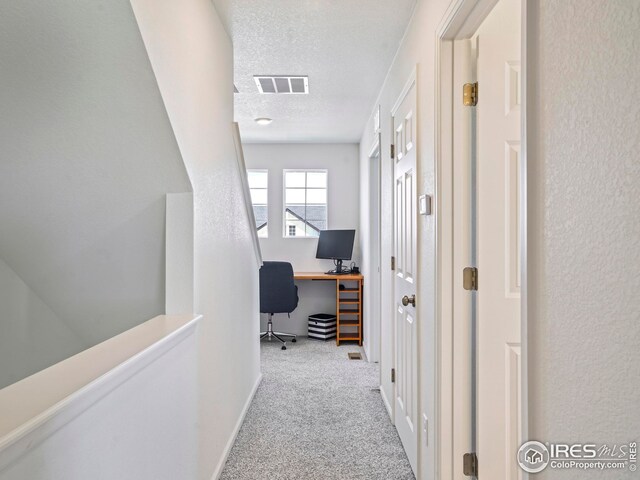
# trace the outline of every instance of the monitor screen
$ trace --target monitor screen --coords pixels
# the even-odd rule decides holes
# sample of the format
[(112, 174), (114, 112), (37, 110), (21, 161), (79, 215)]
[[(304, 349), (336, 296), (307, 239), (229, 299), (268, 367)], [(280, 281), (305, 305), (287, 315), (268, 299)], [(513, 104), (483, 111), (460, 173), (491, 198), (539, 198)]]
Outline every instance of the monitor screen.
[(324, 230), (320, 232), (317, 249), (316, 258), (323, 259), (350, 260), (352, 256), (353, 244), (354, 244), (355, 230)]

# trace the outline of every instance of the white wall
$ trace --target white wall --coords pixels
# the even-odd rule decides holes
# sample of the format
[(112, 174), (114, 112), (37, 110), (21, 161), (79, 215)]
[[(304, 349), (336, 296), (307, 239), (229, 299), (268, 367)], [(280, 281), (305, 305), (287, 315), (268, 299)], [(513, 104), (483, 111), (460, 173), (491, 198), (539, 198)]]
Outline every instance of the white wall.
[(11, 418), (0, 418), (0, 480), (152, 480), (185, 480), (197, 478), (197, 354), (196, 321), (193, 316), (177, 317), (157, 317), (22, 381), (0, 392), (1, 410)]
[(21, 279), (5, 262), (0, 259), (0, 318), (1, 322), (0, 349), (0, 389), (70, 356), (86, 347), (82, 339), (71, 330)]
[[(530, 437), (551, 441), (623, 443), (638, 439), (640, 428), (640, 293), (640, 133), (640, 105), (627, 94), (640, 83), (640, 3), (636, 1), (589, 2), (589, 7), (577, 0), (530, 1), (529, 18), (530, 100), (529, 215), (529, 376)], [(539, 478), (636, 478), (629, 472), (543, 472)], [(576, 88), (589, 93), (587, 98), (576, 97)]]
[(198, 380), (199, 430), (198, 479), (207, 480), (219, 472), (259, 379), (259, 342), (258, 266), (253, 248), (252, 232), (245, 208), (240, 173), (237, 165), (233, 134), (233, 60), (231, 43), (211, 3), (207, 0), (133, 0), (132, 3), (177, 141), (194, 189), (194, 273), (195, 311), (204, 315), (200, 328)]
[[(530, 95), (532, 119), (530, 165), (530, 264), (529, 360), (530, 370), (529, 405), (531, 410), (530, 437), (545, 440), (627, 442), (637, 437), (640, 382), (636, 367), (640, 362), (640, 345), (639, 246), (640, 175), (638, 123), (640, 116), (638, 103), (629, 101), (628, 93), (640, 80), (640, 64), (634, 56), (640, 46), (640, 3), (629, 0), (590, 3), (587, 9), (582, 1), (548, 0), (544, 2), (530, 1)], [(381, 114), (384, 193), (391, 192), (390, 133), (390, 108), (417, 63), (419, 193), (434, 194), (435, 78), (435, 32), (450, 2), (446, 0), (419, 0), (405, 37), (380, 94)], [(434, 312), (433, 307), (419, 309), (420, 350), (420, 414), (435, 415), (433, 366), (435, 357)], [(419, 217), (420, 275), (419, 305), (435, 305), (434, 276), (434, 217)], [(361, 179), (365, 179), (369, 152), (373, 142), (373, 115), (366, 124), (360, 145)], [(433, 440), (420, 454), (421, 478), (435, 478), (434, 445)], [(383, 231), (391, 232), (391, 198), (383, 195)], [(585, 471), (563, 471), (563, 478), (585, 478)], [(391, 255), (390, 238), (383, 239), (383, 259)], [(390, 278), (384, 275), (383, 295), (390, 290)], [(587, 98), (576, 96), (576, 90), (591, 92)], [(601, 471), (592, 478), (605, 478)]]
[[(382, 338), (388, 337), (391, 331), (392, 308), (390, 298), (392, 276), (385, 266), (385, 259), (390, 259), (392, 252), (391, 236), (393, 212), (392, 185), (392, 164), (390, 158), (390, 146), (393, 142), (391, 135), (391, 110), (413, 70), (417, 68), (417, 96), (418, 100), (417, 131), (417, 157), (418, 177), (417, 194), (433, 195), (436, 181), (434, 158), (435, 118), (435, 34), (437, 27), (449, 4), (450, 0), (418, 0), (412, 19), (377, 100), (372, 107), (372, 114), (364, 129), (360, 145), (361, 178), (367, 182), (369, 161), (368, 157), (374, 142), (373, 113), (374, 105), (381, 105), (380, 123), (382, 136), (381, 147), (382, 169), (382, 265)], [(435, 395), (435, 307), (436, 303), (435, 278), (435, 216), (418, 216), (418, 243), (421, 247), (418, 262), (418, 327), (420, 348), (419, 365), (420, 401), (419, 416), (426, 414), (428, 418), (434, 419), (436, 414)], [(420, 479), (435, 479), (435, 453), (432, 430), (429, 443), (422, 441), (422, 449), (419, 453)], [(391, 362), (392, 351), (382, 348), (380, 358), (385, 358), (388, 366)], [(389, 372), (381, 372), (382, 383), (390, 389)], [(363, 219), (368, 215), (368, 211), (362, 210)], [(420, 436), (424, 439), (421, 429)]]
[(166, 219), (166, 278), (165, 313), (170, 315), (193, 311), (194, 297), (194, 205), (192, 193), (167, 194), (166, 205), (167, 212)]
[[(268, 170), (268, 214), (269, 238), (260, 238), (263, 260), (291, 262), (295, 271), (327, 271), (334, 268), (332, 261), (316, 259), (317, 238), (284, 238), (283, 233), (283, 169), (328, 169), (328, 228), (333, 229), (356, 229), (356, 239), (354, 243), (353, 261), (360, 265), (359, 233), (359, 191), (358, 146), (354, 144), (244, 144), (244, 151), (247, 168)], [(325, 282), (299, 281), (298, 284), (300, 303), (289, 319), (285, 314), (273, 317), (275, 330), (303, 335), (307, 335), (307, 317), (313, 313), (335, 313), (335, 282)], [(266, 316), (263, 316), (261, 329), (266, 330)]]
[[(128, 0), (109, 1), (109, 6), (96, 2), (26, 0), (0, 3), (0, 137), (0, 257), (20, 277), (36, 297), (80, 339), (74, 352), (110, 337), (164, 311), (164, 251), (165, 193), (185, 191), (191, 188)], [(52, 332), (51, 361), (70, 351), (64, 332), (54, 334), (54, 322), (43, 328)], [(0, 316), (3, 337), (8, 324), (18, 319)]]

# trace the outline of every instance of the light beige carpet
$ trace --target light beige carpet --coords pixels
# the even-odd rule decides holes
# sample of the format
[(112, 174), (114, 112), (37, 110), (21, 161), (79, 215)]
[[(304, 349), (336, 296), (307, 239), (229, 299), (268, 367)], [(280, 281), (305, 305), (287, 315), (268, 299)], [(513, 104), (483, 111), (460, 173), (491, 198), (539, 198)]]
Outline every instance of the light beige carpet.
[(281, 351), (279, 342), (262, 341), (262, 364), (263, 378), (222, 474), (221, 480), (326, 480), (330, 479), (351, 480), (408, 480), (414, 477), (396, 431), (391, 423), (378, 390), (378, 365), (362, 360), (348, 360), (348, 352), (359, 351), (359, 347), (352, 345), (336, 346), (334, 340), (328, 342), (299, 338), (297, 343), (289, 343), (286, 351)]

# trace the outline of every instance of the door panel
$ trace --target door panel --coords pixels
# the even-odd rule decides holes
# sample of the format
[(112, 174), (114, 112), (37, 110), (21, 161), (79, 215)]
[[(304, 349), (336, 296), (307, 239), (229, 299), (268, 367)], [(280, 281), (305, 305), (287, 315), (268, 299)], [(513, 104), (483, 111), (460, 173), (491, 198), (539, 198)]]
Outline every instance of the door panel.
[(477, 257), (480, 281), (477, 294), (477, 442), (480, 479), (519, 479), (521, 474), (516, 464), (517, 443), (520, 436), (520, 270), (519, 206), (520, 122), (520, 0), (500, 0), (477, 31), (477, 78), (479, 85), (477, 112)]
[(394, 294), (396, 338), (396, 361), (395, 424), (414, 472), (417, 471), (418, 418), (418, 404), (417, 323), (416, 307), (410, 304), (404, 305), (402, 301), (403, 297), (412, 297), (417, 293), (416, 279), (417, 261), (416, 170), (416, 88), (414, 82), (393, 113), (396, 156), (394, 164), (394, 178), (396, 207), (394, 220), (396, 265)]

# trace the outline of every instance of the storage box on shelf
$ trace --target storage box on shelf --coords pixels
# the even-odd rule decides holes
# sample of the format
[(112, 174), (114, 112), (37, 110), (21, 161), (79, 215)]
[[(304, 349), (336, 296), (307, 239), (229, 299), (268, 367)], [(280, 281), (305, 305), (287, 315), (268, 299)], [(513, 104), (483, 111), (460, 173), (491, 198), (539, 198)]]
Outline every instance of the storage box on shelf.
[(363, 339), (362, 324), (362, 307), (363, 277), (361, 273), (353, 274), (354, 273), (340, 275), (332, 274), (326, 274), (322, 272), (295, 272), (294, 277), (296, 281), (330, 281), (335, 282), (336, 288), (336, 344), (339, 345), (343, 341), (356, 341), (361, 346)]
[(327, 340), (336, 337), (337, 325), (337, 320), (336, 315), (320, 313), (321, 314), (315, 314), (308, 317), (308, 337), (316, 339)]

